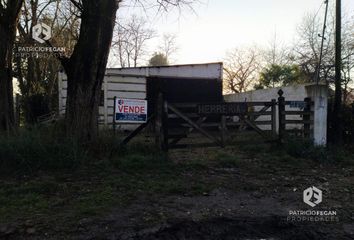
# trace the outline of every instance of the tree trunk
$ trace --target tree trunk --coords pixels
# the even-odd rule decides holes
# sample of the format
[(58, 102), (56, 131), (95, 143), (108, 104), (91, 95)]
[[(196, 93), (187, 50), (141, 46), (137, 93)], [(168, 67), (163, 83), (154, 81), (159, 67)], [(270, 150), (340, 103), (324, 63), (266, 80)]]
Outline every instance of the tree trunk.
[(68, 85), (66, 115), (66, 122), (68, 134), (72, 135), (85, 142), (95, 139), (98, 132), (98, 112), (99, 102), (102, 84), (105, 73), (113, 32), (118, 4), (117, 0), (102, 0), (98, 1), (83, 1), (82, 10), (82, 18), (80, 30), (80, 37), (69, 60), (63, 62), (64, 67), (68, 78)]
[(0, 37), (1, 41), (0, 48), (0, 131), (4, 131), (9, 132), (15, 127), (14, 120), (13, 91), (12, 76), (12, 57), (13, 47), (15, 39), (19, 12), (22, 5), (22, 0), (10, 0), (3, 8), (3, 13), (0, 17)]

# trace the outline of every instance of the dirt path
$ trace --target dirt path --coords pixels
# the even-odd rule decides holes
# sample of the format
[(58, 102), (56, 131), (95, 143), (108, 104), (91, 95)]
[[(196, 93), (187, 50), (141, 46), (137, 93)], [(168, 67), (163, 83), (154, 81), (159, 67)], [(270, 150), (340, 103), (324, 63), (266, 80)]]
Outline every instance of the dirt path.
[[(53, 177), (53, 186), (49, 185), (50, 192), (39, 193), (37, 201), (49, 198), (49, 202), (58, 201), (54, 204), (33, 210), (30, 214), (12, 213), (17, 214), (12, 221), (0, 220), (0, 239), (120, 239), (124, 240), (147, 239), (175, 240), (224, 239), (302, 239), (354, 239), (353, 168), (325, 166), (306, 160), (293, 159), (287, 156), (269, 154), (265, 151), (251, 154), (234, 148), (227, 149), (188, 150), (171, 152), (169, 158), (178, 168), (167, 167), (164, 171), (153, 169), (136, 170), (127, 173), (119, 172), (94, 172), (57, 177)], [(289, 210), (335, 210), (339, 220), (334, 222), (288, 221)], [(309, 207), (303, 202), (302, 195), (303, 190), (314, 185), (323, 191), (323, 202), (314, 208)], [(34, 184), (38, 184), (49, 177), (40, 177)], [(77, 208), (85, 210), (76, 212)]]

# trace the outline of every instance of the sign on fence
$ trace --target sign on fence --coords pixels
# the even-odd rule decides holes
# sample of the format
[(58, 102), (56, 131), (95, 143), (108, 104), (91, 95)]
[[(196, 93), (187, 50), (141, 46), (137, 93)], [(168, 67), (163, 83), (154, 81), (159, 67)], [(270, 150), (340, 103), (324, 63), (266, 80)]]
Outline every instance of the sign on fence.
[(304, 101), (290, 101), (289, 103), (289, 107), (292, 108), (297, 108), (304, 109), (306, 106), (306, 102)]
[(133, 99), (127, 99), (115, 98), (115, 113), (114, 111), (115, 122), (120, 123), (145, 123), (147, 120), (147, 101), (145, 100)]
[(211, 104), (199, 104), (198, 107), (198, 113), (201, 114), (210, 114), (231, 115), (229, 116), (243, 114), (247, 112), (247, 103), (213, 103)]

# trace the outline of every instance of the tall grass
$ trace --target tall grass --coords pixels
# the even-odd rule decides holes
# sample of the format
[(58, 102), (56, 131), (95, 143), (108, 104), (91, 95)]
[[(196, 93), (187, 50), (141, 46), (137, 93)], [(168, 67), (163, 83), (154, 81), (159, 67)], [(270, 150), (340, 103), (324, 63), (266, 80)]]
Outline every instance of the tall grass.
[(354, 155), (344, 147), (334, 147), (330, 145), (326, 147), (324, 146), (314, 146), (312, 139), (306, 139), (288, 138), (283, 146), (284, 150), (291, 156), (297, 158), (301, 158), (310, 159), (316, 162), (324, 164), (354, 164)]
[(0, 172), (32, 172), (40, 170), (50, 170), (73, 169), (79, 166), (86, 156), (86, 152), (75, 140), (62, 137), (54, 137), (50, 131), (42, 129), (27, 129), (21, 131), (15, 135), (8, 137), (0, 136)]
[(15, 172), (22, 173), (33, 173), (39, 171), (47, 171), (74, 170), (83, 165), (88, 166), (94, 165), (109, 168), (114, 167), (127, 170), (133, 170), (166, 167), (166, 161), (165, 156), (150, 144), (136, 143), (131, 143), (127, 146), (120, 146), (122, 136), (113, 134), (112, 131), (102, 131), (97, 139), (89, 144), (82, 145), (79, 140), (65, 136), (64, 127), (59, 123), (50, 126), (34, 127), (25, 129), (21, 129), (18, 133), (9, 137), (0, 135), (0, 173), (11, 173)]

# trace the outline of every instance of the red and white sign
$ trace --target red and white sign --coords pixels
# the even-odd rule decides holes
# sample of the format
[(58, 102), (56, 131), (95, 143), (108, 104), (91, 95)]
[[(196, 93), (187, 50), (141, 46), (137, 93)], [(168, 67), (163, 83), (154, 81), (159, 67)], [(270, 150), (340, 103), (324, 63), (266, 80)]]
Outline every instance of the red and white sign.
[(146, 100), (134, 99), (124, 99), (116, 98), (115, 107), (115, 122), (128, 123), (145, 123), (147, 120), (147, 102)]

